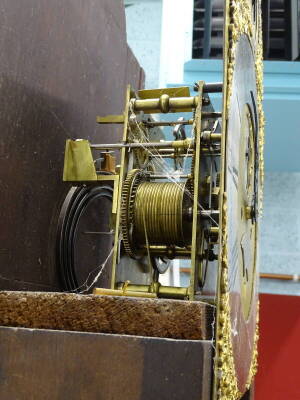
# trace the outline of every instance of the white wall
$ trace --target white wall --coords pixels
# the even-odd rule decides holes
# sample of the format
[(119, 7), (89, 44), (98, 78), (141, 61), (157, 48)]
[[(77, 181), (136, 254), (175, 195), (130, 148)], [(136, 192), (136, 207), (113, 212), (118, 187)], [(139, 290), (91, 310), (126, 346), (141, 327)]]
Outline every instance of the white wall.
[(160, 50), (161, 54), (160, 59), (160, 87), (164, 87), (171, 83), (181, 84), (184, 80), (184, 63), (192, 58), (193, 8), (193, 0), (163, 0), (162, 15), (162, 25), (161, 46)]
[(193, 4), (193, 0), (125, 0), (127, 28), (127, 39), (129, 44), (146, 73), (146, 88), (164, 87), (171, 83), (183, 83), (184, 63), (191, 59), (192, 48)]
[(133, 51), (139, 62), (145, 71), (146, 75), (146, 80), (145, 84), (146, 88), (157, 88), (159, 84), (160, 49), (161, 41), (162, 4), (162, 2), (158, 0), (126, 0), (124, 5), (128, 5), (125, 10), (126, 10), (127, 38), (129, 45)]

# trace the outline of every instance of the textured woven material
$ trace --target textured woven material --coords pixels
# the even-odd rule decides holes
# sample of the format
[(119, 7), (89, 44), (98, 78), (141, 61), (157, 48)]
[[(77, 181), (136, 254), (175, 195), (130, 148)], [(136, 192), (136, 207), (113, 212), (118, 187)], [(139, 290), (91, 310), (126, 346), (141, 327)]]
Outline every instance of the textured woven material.
[(0, 325), (5, 326), (91, 332), (98, 332), (181, 339), (198, 340), (210, 339), (212, 332), (212, 320), (214, 307), (204, 303), (197, 302), (155, 299), (147, 299), (123, 297), (102, 296), (36, 292), (0, 292)]

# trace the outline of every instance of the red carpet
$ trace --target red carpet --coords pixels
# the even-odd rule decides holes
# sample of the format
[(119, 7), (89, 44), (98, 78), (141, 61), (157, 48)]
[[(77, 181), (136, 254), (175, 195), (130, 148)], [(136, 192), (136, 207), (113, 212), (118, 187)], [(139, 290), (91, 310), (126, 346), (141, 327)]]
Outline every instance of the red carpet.
[(300, 297), (292, 296), (260, 294), (260, 330), (259, 353), (259, 371), (256, 379), (255, 396), (255, 400), (300, 400)]

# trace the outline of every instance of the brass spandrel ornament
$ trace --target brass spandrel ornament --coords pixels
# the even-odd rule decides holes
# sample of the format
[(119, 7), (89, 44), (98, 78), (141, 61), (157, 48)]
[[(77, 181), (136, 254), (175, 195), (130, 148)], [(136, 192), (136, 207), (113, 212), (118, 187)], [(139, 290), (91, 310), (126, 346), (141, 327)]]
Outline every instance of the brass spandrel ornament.
[(221, 399), (238, 399), (250, 386), (256, 373), (257, 364), (258, 318), (259, 307), (257, 291), (258, 274), (257, 255), (257, 238), (259, 231), (259, 217), (262, 205), (264, 125), (264, 116), (262, 107), (263, 89), (263, 70), (260, 2), (241, 0), (226, 2), (224, 62), (223, 152), (224, 156), (223, 184), (222, 231), (220, 266), (220, 294), (218, 308), (218, 318), (215, 384), (215, 397)]

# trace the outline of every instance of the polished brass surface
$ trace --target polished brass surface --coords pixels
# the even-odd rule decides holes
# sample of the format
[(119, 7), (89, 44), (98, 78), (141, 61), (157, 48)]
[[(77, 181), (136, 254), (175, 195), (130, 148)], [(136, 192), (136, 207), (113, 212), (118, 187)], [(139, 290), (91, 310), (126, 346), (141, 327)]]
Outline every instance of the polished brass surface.
[(238, 252), (238, 261), (241, 284), (241, 300), (244, 317), (247, 320), (249, 316), (254, 295), (253, 290), (256, 283), (256, 270), (257, 256), (256, 252), (257, 232), (257, 226), (255, 220), (255, 207), (252, 203), (256, 196), (255, 191), (255, 142), (253, 120), (249, 106), (245, 105), (242, 116), (241, 129), (241, 138), (239, 160), (239, 171), (245, 172), (240, 175), (239, 180), (238, 201), (239, 207), (238, 211), (240, 220), (238, 231), (238, 240), (240, 244)]
[(98, 295), (105, 296), (103, 295), (112, 296), (121, 296), (149, 298), (157, 298), (157, 297), (156, 293), (148, 293), (144, 291), (132, 291), (134, 290), (129, 291), (125, 290), (109, 289), (101, 288), (96, 288), (92, 291), (94, 295)]
[[(143, 124), (149, 127), (153, 127), (158, 126), (158, 127), (167, 126), (174, 126), (178, 125), (178, 121), (143, 121)], [(188, 119), (190, 120), (185, 120), (180, 122), (181, 125), (193, 125), (194, 121), (194, 119)]]
[(151, 142), (137, 142), (125, 143), (103, 144), (90, 144), (91, 149), (103, 150), (114, 149), (118, 150), (124, 148), (132, 149), (139, 148), (147, 149), (147, 148), (151, 149), (180, 148), (185, 149), (192, 148), (195, 142), (191, 139), (184, 139), (186, 140), (171, 141)]
[(140, 170), (133, 170), (129, 172), (124, 184), (122, 200), (122, 222), (121, 226), (123, 237), (123, 241), (125, 250), (129, 256), (135, 257), (135, 253), (140, 253), (139, 249), (145, 245), (149, 246), (163, 243), (170, 246), (189, 246), (191, 233), (189, 222), (184, 220), (185, 211), (191, 206), (191, 195), (186, 187), (186, 183), (158, 182), (146, 182), (151, 177)]
[(124, 115), (106, 115), (108, 116), (100, 117), (98, 116), (96, 120), (98, 124), (124, 124)]
[[(117, 289), (119, 293), (127, 293), (123, 295), (131, 296), (135, 297), (135, 293), (158, 297), (183, 299), (188, 297), (188, 288), (169, 286), (164, 286), (159, 283), (154, 283), (150, 285), (138, 285), (130, 284), (129, 281), (121, 284), (117, 285)], [(138, 297), (143, 297), (142, 295)]]
[(220, 142), (222, 137), (221, 133), (213, 133), (209, 131), (205, 131), (202, 133), (202, 137), (203, 141), (210, 143), (219, 142)]
[(128, 174), (124, 182), (123, 191), (121, 201), (121, 230), (122, 234), (123, 244), (125, 251), (130, 257), (135, 258), (136, 248), (135, 243), (133, 243), (133, 221), (134, 199), (139, 183), (148, 178), (148, 175), (144, 174), (142, 170), (136, 169), (132, 169)]
[(202, 260), (199, 254), (199, 248), (202, 248), (203, 242), (203, 231), (199, 230), (200, 222), (200, 214), (199, 212), (201, 204), (199, 200), (200, 196), (200, 191), (203, 177), (200, 176), (201, 166), (201, 133), (203, 130), (202, 109), (204, 81), (200, 81), (198, 84), (198, 98), (195, 116), (195, 139), (196, 137), (195, 149), (191, 165), (191, 170), (193, 178), (190, 181), (190, 187), (193, 199), (192, 216), (192, 241), (191, 264), (191, 268), (189, 292), (189, 299), (194, 300), (196, 291), (199, 284), (199, 279), (202, 275)]
[[(197, 97), (190, 97), (189, 88), (161, 89), (140, 92), (140, 99), (128, 88), (126, 98), (126, 107), (123, 115), (96, 118), (99, 123), (125, 123), (122, 143), (104, 144), (90, 144), (85, 141), (85, 150), (90, 153), (89, 164), (93, 166), (91, 151), (100, 151), (100, 164), (103, 168), (102, 173), (96, 173), (95, 181), (112, 180), (114, 184), (112, 228), (115, 236), (113, 253), (111, 290), (115, 290), (117, 281), (135, 281), (134, 275), (139, 273), (136, 268), (151, 268), (145, 276), (148, 288), (153, 284), (158, 284), (158, 273), (164, 273), (170, 264), (169, 260), (184, 258), (190, 260), (192, 273), (189, 286), (183, 290), (191, 300), (195, 298), (195, 292), (200, 290), (199, 283), (203, 284), (202, 274), (203, 260), (207, 258), (206, 264), (212, 261), (207, 259), (209, 251), (204, 249), (216, 245), (218, 236), (215, 218), (218, 218), (217, 210), (205, 210), (205, 204), (213, 204), (212, 197), (216, 188), (215, 178), (211, 179), (209, 186), (206, 191), (206, 176), (209, 172), (206, 161), (202, 161), (200, 155), (214, 142), (219, 142), (220, 134), (215, 131), (217, 126), (216, 121), (221, 115), (212, 109), (208, 96), (203, 93), (204, 82), (198, 82)], [(153, 131), (158, 124), (172, 126), (191, 125), (191, 133), (189, 137), (182, 135), (171, 141), (156, 142), (150, 139)], [(193, 111), (193, 117), (185, 121), (181, 117), (178, 123), (165, 121), (155, 123), (151, 118), (144, 122), (142, 111), (151, 113), (155, 109), (161, 113)], [(176, 165), (182, 165), (190, 159), (189, 166), (184, 173), (178, 174), (175, 180), (169, 173), (167, 164), (163, 161), (165, 157), (176, 160)], [(120, 165), (115, 168), (113, 152), (121, 152)], [(131, 265), (135, 265), (131, 272), (123, 267), (126, 257), (135, 261), (128, 261)], [(85, 163), (78, 162), (75, 167), (82, 172), (86, 167)], [(204, 139), (203, 132), (208, 132), (209, 143)], [(103, 172), (113, 173), (106, 177)], [(218, 168), (216, 160), (213, 168)], [(161, 289), (162, 296), (165, 291)]]
[(153, 255), (157, 256), (166, 257), (170, 259), (179, 258), (188, 258), (188, 260), (191, 256), (191, 250), (190, 246), (183, 248), (175, 246), (157, 245), (143, 245), (142, 248), (144, 252), (150, 251)]
[(132, 100), (132, 106), (135, 112), (142, 111), (146, 112), (150, 114), (159, 113), (168, 113), (168, 112), (172, 113), (180, 111), (183, 112), (187, 112), (192, 111), (193, 108), (197, 107), (198, 103), (198, 97), (182, 97), (174, 98), (176, 97), (171, 97), (167, 94), (163, 94), (157, 99), (152, 99), (138, 100), (136, 99)]
[[(239, 157), (241, 149), (237, 135), (243, 137), (251, 130), (243, 129), (240, 122), (236, 123), (239, 111), (243, 112), (244, 105), (248, 104), (255, 109), (256, 144), (254, 148), (254, 169), (251, 160), (251, 143), (249, 161), (240, 172), (241, 163), (237, 167), (238, 176), (245, 174), (245, 181), (251, 181), (250, 174), (259, 175), (255, 179), (256, 185), (254, 205), (258, 211), (261, 207), (263, 172), (263, 131), (264, 121), (262, 107), (262, 56), (261, 1), (253, 2), (249, 0), (225, 0), (224, 48), (223, 122), (221, 147), (222, 155), (222, 173), (220, 181), (220, 218), (222, 223), (220, 233), (220, 240), (221, 246), (219, 258), (217, 320), (216, 318), (216, 335), (215, 376), (213, 388), (213, 399), (238, 399), (250, 386), (257, 369), (258, 308), (257, 289), (257, 268), (254, 261), (257, 247), (256, 228), (250, 226), (258, 223), (258, 217), (250, 208), (250, 204), (246, 201), (242, 207), (236, 207), (240, 200), (235, 201), (233, 193), (239, 192), (228, 188), (232, 173), (227, 169), (230, 164), (229, 156), (235, 155)], [(247, 239), (241, 243), (233, 239), (234, 235), (241, 237), (252, 230), (252, 240)], [(237, 257), (240, 263), (233, 262), (234, 242), (238, 245)], [(245, 267), (252, 273), (246, 284), (243, 279)], [(230, 142), (235, 143), (238, 149), (234, 150)], [(236, 221), (238, 228), (233, 228), (232, 221)], [(247, 253), (248, 261), (243, 260), (243, 254)], [(245, 94), (250, 95), (248, 100), (244, 101)], [(240, 214), (233, 216), (234, 209)], [(238, 178), (236, 183), (238, 188), (240, 183)], [(240, 160), (245, 160), (244, 155)]]
[[(117, 210), (116, 214), (115, 223), (114, 247), (112, 264), (111, 283), (111, 288), (114, 289), (116, 281), (116, 266), (118, 262), (119, 253), (121, 244), (119, 240), (120, 233), (121, 211), (120, 204), (121, 204), (123, 185), (125, 179), (128, 163), (128, 159), (125, 148), (122, 148), (121, 151), (120, 164), (117, 200)], [(128, 85), (125, 97), (124, 125), (123, 128), (123, 142), (126, 142), (128, 138), (128, 130), (129, 108), (129, 104), (131, 96), (131, 89), (130, 85)]]
[[(257, 365), (257, 306), (257, 246), (259, 211), (261, 207), (263, 172), (263, 153), (262, 70), (260, 3), (247, 0), (225, 0), (224, 49), (224, 83), (207, 84), (201, 80), (194, 86), (198, 95), (191, 97), (188, 87), (146, 90), (135, 93), (128, 87), (123, 115), (97, 118), (98, 123), (123, 124), (123, 136), (119, 143), (103, 144), (85, 144), (86, 160), (76, 154), (72, 166), (66, 157), (65, 169), (70, 175), (87, 176), (86, 169), (94, 180), (111, 179), (114, 183), (112, 230), (114, 237), (112, 260), (111, 288), (95, 289), (95, 294), (205, 301), (215, 305), (217, 311), (214, 322), (214, 375), (212, 400), (234, 400), (240, 398), (251, 384)], [(180, 259), (184, 259), (184, 266), (179, 265), (180, 270), (189, 272), (189, 281), (185, 288), (160, 284), (162, 274), (167, 271), (175, 260), (177, 267)], [(105, 158), (105, 171), (114, 173), (106, 179), (104, 173), (93, 175), (91, 152)], [(223, 112), (213, 110), (209, 96), (210, 92), (223, 92)], [(114, 169), (112, 157), (119, 157), (121, 163)], [(167, 127), (169, 137), (166, 141), (160, 128)], [(168, 113), (178, 113), (178, 117), (164, 118)], [(182, 116), (182, 112), (191, 112), (185, 120)], [(151, 113), (160, 115), (152, 118)], [(110, 155), (109, 150), (117, 154)]]
[(188, 87), (177, 87), (173, 88), (167, 88), (155, 89), (139, 90), (138, 93), (138, 97), (143, 100), (148, 99), (155, 99), (161, 97), (161, 96), (166, 94), (170, 97), (190, 97), (190, 88)]
[(135, 222), (136, 229), (135, 238), (139, 243), (144, 244), (148, 241), (149, 244), (158, 244), (163, 243), (170, 245), (184, 246), (189, 244), (190, 239), (185, 237), (184, 230), (183, 211), (184, 203), (188, 203), (189, 198), (185, 188), (185, 184), (168, 182), (162, 183), (152, 182), (144, 182), (139, 185), (136, 194), (134, 205), (133, 217)]
[(65, 155), (64, 163), (63, 180), (66, 181), (78, 182), (87, 181), (97, 181), (97, 176), (95, 167), (91, 151), (89, 141), (81, 139), (79, 140), (72, 140), (68, 139), (66, 142)]

